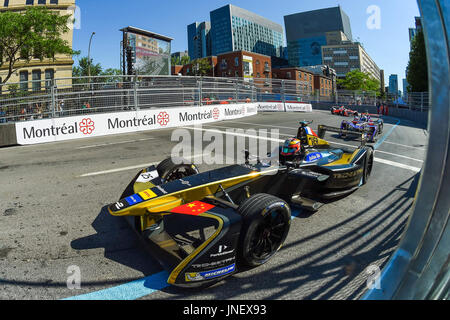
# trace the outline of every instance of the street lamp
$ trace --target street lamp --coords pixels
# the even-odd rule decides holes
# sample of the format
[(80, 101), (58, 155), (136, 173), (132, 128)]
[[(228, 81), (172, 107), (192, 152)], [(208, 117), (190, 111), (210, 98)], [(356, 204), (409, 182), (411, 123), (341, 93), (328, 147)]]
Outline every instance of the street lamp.
[(89, 43), (88, 54), (88, 72), (89, 80), (90, 82), (91, 71), (91, 67), (90, 52), (92, 39), (95, 34), (95, 32), (92, 32)]

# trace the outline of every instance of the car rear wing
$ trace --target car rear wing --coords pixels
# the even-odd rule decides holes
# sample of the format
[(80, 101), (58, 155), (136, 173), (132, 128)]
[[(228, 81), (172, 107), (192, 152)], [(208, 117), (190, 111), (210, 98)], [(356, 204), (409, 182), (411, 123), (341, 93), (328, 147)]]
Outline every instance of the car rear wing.
[(333, 132), (348, 135), (360, 136), (361, 138), (361, 145), (363, 146), (367, 143), (368, 137), (367, 133), (369, 133), (369, 131), (365, 131), (361, 132), (345, 130), (340, 128), (323, 125), (319, 125), (318, 128), (318, 136), (320, 139), (324, 139), (325, 134), (328, 130), (328, 132)]

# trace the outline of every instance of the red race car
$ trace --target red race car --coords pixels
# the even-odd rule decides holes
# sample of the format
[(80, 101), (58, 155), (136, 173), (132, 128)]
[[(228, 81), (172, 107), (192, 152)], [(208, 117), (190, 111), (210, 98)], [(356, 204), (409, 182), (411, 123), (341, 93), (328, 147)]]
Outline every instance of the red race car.
[(339, 107), (335, 106), (330, 109), (331, 110), (331, 114), (336, 115), (347, 116), (345, 117), (354, 116), (358, 116), (358, 112), (350, 109), (348, 109), (343, 106)]

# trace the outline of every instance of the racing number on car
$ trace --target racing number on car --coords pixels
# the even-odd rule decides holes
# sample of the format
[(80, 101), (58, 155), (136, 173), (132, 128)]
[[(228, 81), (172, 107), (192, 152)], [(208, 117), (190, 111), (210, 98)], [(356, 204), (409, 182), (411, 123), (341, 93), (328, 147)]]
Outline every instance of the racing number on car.
[(317, 145), (319, 142), (317, 137), (310, 137), (310, 143), (313, 145)]

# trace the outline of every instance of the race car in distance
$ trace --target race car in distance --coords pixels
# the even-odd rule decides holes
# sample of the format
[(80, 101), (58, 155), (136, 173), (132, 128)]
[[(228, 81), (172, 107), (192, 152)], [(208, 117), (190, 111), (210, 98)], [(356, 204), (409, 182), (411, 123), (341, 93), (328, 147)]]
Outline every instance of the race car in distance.
[(369, 113), (364, 113), (359, 116), (355, 116), (352, 121), (343, 120), (341, 124), (341, 128), (340, 137), (346, 137), (348, 132), (351, 131), (357, 132), (359, 134), (365, 131), (368, 135), (368, 142), (376, 142), (376, 136), (382, 134), (384, 125), (384, 121), (381, 118), (373, 119)]
[(358, 116), (358, 111), (353, 111), (355, 110), (348, 109), (343, 106), (339, 107), (335, 106), (330, 109), (331, 110), (331, 114), (334, 115), (347, 116), (345, 117), (352, 116)]
[(245, 163), (233, 165), (201, 173), (194, 164), (179, 159), (169, 158), (156, 165), (141, 170), (126, 188), (119, 201), (108, 206), (109, 213), (114, 216), (125, 217), (147, 243), (154, 256), (170, 274), (167, 281), (171, 285), (186, 287), (207, 286), (235, 273), (241, 268), (256, 267), (268, 261), (282, 246), (290, 229), (291, 217), (291, 206), (297, 205), (315, 212), (322, 204), (350, 193), (367, 183), (373, 167), (373, 148), (365, 145), (363, 133), (361, 146), (353, 150), (334, 149), (323, 138), (327, 128), (319, 125), (318, 136), (309, 126), (310, 122), (302, 122), (297, 135), (280, 147), (280, 159), (276, 162), (271, 158), (250, 163), (250, 155), (246, 152)]

